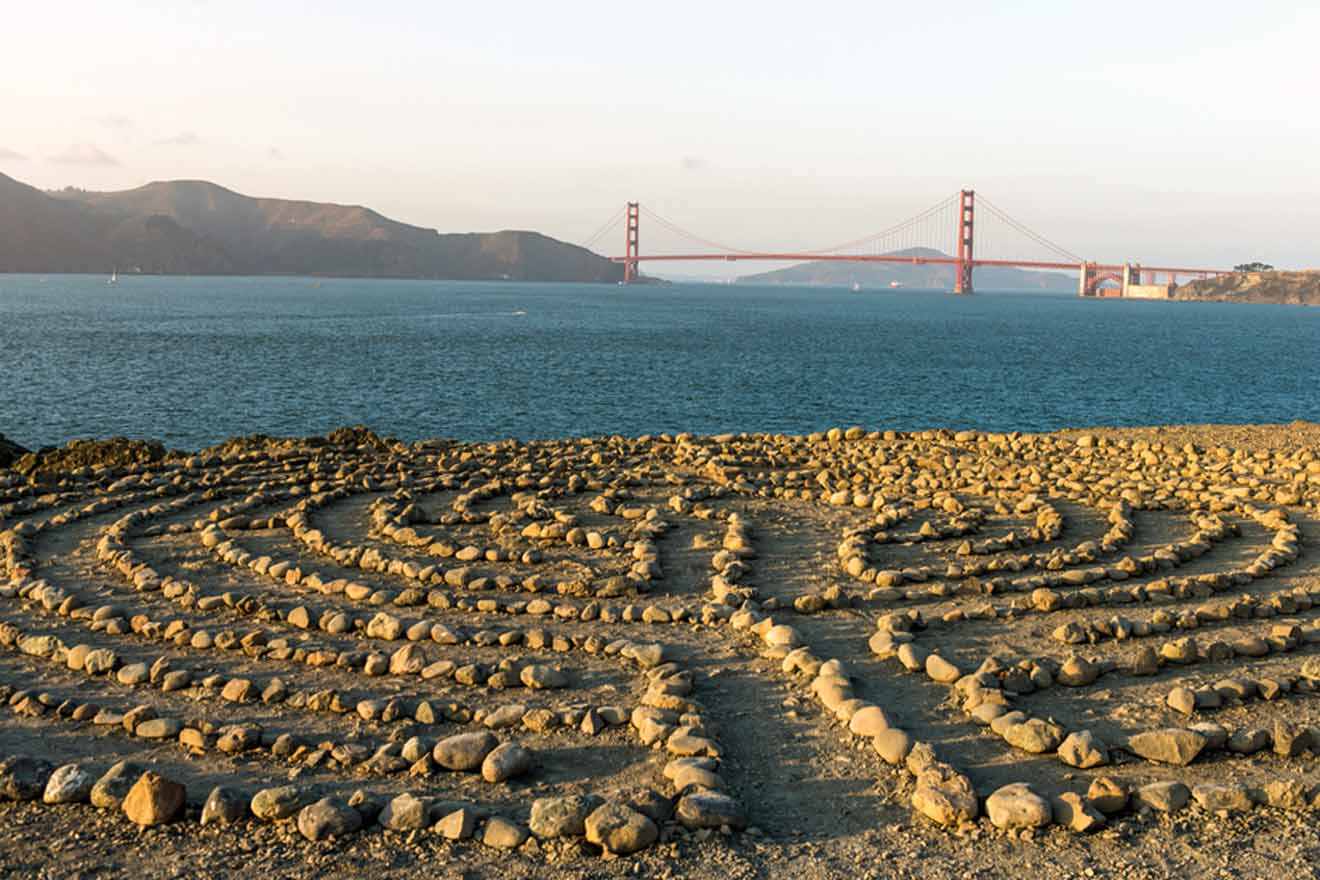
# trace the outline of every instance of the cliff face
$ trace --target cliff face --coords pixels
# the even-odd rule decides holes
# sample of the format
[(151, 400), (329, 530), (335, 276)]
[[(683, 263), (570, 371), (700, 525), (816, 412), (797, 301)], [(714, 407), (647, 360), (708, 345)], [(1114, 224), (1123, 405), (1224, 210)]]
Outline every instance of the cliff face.
[[(778, 284), (849, 285), (855, 283), (869, 287), (888, 287), (895, 281), (901, 286), (922, 289), (954, 289), (955, 271), (953, 266), (891, 263), (859, 263), (819, 261), (804, 263), (778, 270), (740, 277), (739, 281), (751, 283)], [(1003, 267), (982, 267), (975, 270), (974, 283), (979, 290), (1025, 290), (1076, 291), (1077, 283), (1075, 276), (1052, 272), (1021, 270)], [(948, 257), (940, 251), (928, 248), (912, 248), (891, 252), (893, 256), (925, 257)]]
[(1174, 299), (1187, 300), (1305, 305), (1320, 305), (1320, 270), (1239, 273), (1191, 282), (1180, 286), (1175, 293)]
[(622, 280), (622, 268), (582, 248), (527, 231), (448, 234), (397, 222), (364, 207), (248, 197), (204, 181), (164, 181), (124, 192), (98, 193), (73, 190), (45, 193), (0, 174), (0, 272), (107, 272), (111, 269), (166, 274), (292, 274), (441, 279), (609, 282)]

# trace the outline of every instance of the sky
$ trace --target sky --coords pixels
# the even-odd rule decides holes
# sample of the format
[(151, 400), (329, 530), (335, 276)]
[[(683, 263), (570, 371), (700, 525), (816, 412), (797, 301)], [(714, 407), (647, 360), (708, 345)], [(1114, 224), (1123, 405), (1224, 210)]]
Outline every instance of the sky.
[[(1074, 253), (1089, 259), (1218, 266), (1258, 259), (1289, 267), (1320, 266), (1320, 114), (1314, 113), (1320, 4), (1162, 0), (966, 2), (618, 2), (246, 2), (13, 2), (0, 61), (0, 172), (43, 188), (125, 189), (162, 179), (207, 179), (247, 194), (367, 205), (395, 219), (445, 231), (529, 229), (582, 243), (630, 199), (708, 238), (750, 249), (804, 248), (856, 238), (889, 226), (967, 186)], [(652, 226), (643, 228), (643, 250), (677, 250), (683, 243)], [(692, 271), (745, 272), (744, 266), (708, 264)], [(621, 252), (622, 229), (598, 249)], [(1019, 256), (1040, 255), (1025, 241)]]

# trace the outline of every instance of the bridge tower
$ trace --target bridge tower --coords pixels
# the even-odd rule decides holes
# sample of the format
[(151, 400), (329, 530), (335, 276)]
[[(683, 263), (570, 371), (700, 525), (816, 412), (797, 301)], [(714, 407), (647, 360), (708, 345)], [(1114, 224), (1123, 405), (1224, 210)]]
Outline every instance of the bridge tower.
[(973, 285), (974, 233), (974, 210), (975, 194), (973, 190), (961, 190), (960, 196), (959, 222), (957, 236), (957, 261), (954, 294), (971, 294), (975, 291)]
[(640, 210), (638, 202), (627, 202), (625, 263), (624, 261), (624, 283), (633, 283), (637, 280), (638, 272), (637, 259), (639, 255), (639, 216)]

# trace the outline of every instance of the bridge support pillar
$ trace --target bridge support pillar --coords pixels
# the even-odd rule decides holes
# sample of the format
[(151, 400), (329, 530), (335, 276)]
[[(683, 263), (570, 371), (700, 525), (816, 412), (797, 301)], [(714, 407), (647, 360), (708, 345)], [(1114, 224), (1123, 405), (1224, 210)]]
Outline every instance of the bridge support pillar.
[(639, 255), (639, 202), (627, 202), (625, 259), (624, 266), (624, 283), (629, 284), (636, 282), (638, 275), (638, 268), (637, 259)]
[(959, 223), (957, 233), (957, 258), (954, 294), (970, 294), (974, 293), (973, 278), (974, 256), (974, 212), (975, 194), (973, 190), (961, 190), (960, 196)]

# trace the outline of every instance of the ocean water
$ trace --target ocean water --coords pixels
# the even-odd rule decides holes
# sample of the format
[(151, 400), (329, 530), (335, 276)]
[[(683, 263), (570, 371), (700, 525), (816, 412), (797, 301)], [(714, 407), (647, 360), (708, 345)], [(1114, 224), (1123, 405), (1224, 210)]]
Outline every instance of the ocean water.
[(1070, 426), (1320, 420), (1320, 309), (1279, 306), (1079, 300), (1072, 296), (1000, 293), (962, 298), (943, 293), (678, 284), (664, 287), (271, 278), (129, 277), (112, 287), (100, 276), (0, 276), (0, 432), (31, 448), (79, 437), (121, 435), (157, 438), (176, 448), (198, 448), (238, 433), (309, 434), (359, 422), (405, 439), (440, 436), (464, 439), (726, 431), (808, 432), (837, 425), (906, 430), (937, 427), (1038, 431)]

